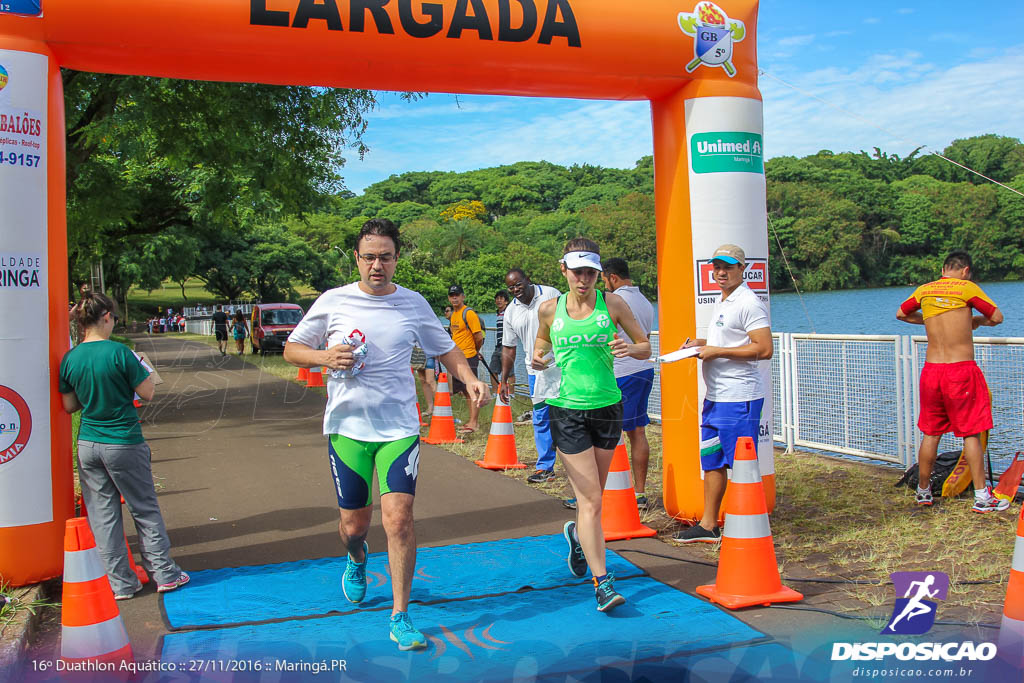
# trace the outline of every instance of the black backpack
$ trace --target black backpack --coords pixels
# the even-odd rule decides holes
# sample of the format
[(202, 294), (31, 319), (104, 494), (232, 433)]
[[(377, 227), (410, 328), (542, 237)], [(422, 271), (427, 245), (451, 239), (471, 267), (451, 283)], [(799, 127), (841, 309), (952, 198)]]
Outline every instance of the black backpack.
[[(930, 480), (932, 494), (937, 497), (941, 496), (944, 484), (958, 463), (961, 455), (961, 451), (952, 451), (939, 454), (932, 469)], [(901, 478), (894, 486), (905, 486), (916, 489), (919, 483), (919, 467), (916, 463), (907, 469)]]

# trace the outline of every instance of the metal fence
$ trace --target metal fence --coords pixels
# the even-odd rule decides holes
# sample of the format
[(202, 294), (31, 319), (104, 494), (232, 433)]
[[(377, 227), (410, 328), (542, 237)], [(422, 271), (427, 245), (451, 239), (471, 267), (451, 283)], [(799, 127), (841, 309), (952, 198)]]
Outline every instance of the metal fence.
[[(827, 451), (907, 466), (915, 462), (921, 434), (916, 426), (919, 409), (919, 375), (924, 362), (927, 341), (925, 337), (894, 336), (783, 334), (775, 334), (775, 352), (772, 362), (773, 389), (775, 393), (774, 438), (791, 449), (798, 447)], [(997, 477), (1008, 466), (1020, 445), (1022, 418), (1024, 411), (1024, 338), (975, 338), (976, 359), (986, 376), (992, 396), (994, 424), (988, 448)], [(940, 443), (940, 451), (960, 451), (963, 441), (947, 434)]]

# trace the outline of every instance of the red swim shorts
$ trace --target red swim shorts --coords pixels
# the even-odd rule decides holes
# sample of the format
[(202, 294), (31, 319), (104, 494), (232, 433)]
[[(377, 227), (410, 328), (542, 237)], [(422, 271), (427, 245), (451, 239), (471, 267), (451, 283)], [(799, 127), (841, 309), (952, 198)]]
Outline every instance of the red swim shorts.
[(973, 360), (953, 363), (925, 363), (920, 378), (920, 414), (917, 427), (926, 435), (937, 436), (952, 431), (956, 437), (971, 436), (992, 428), (993, 424), (989, 391), (983, 374)]

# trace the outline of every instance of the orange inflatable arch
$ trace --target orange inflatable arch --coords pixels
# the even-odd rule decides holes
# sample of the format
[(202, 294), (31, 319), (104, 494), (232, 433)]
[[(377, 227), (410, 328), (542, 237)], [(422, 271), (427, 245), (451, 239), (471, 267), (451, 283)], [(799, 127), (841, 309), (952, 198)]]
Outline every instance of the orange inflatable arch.
[[(57, 386), (58, 365), (68, 346), (63, 94), (59, 68), (191, 79), (419, 91), (651, 101), (654, 147), (661, 349), (675, 349), (687, 337), (704, 336), (716, 288), (707, 274), (707, 259), (719, 242), (739, 243), (749, 256), (748, 284), (764, 298), (768, 297), (762, 105), (757, 85), (756, 44), (757, 3), (753, 0), (646, 0), (638, 4), (610, 0), (250, 0), (6, 0), (0, 6), (0, 196), (5, 215), (0, 226), (0, 438), (0, 577), (18, 586), (61, 574), (63, 522), (72, 515), (70, 420), (62, 411)], [(700, 377), (695, 363), (680, 362), (662, 367), (665, 505), (669, 513), (683, 519), (699, 519), (703, 505), (698, 453)], [(763, 419), (759, 455), (770, 498), (774, 499), (770, 391)]]

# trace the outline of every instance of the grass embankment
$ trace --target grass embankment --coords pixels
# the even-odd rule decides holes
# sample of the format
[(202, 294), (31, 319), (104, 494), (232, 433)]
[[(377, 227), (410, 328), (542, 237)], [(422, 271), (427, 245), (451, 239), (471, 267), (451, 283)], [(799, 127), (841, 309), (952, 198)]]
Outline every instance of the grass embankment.
[[(158, 289), (148, 290), (133, 288), (128, 292), (128, 310), (126, 316), (129, 320), (141, 321), (168, 308), (180, 311), (187, 307), (194, 307), (201, 303), (208, 308), (218, 303), (227, 303), (224, 297), (210, 292), (206, 289), (203, 282), (197, 278), (190, 278), (185, 282), (184, 293), (178, 283), (166, 281)], [(315, 297), (318, 293), (307, 286), (296, 286), (295, 289), (303, 301)]]
[[(777, 502), (770, 520), (782, 577), (872, 581), (874, 585), (839, 583), (825, 587), (818, 583), (816, 594), (828, 588), (827, 607), (844, 613), (880, 617), (878, 628), (882, 628), (895, 598), (889, 573), (896, 571), (942, 571), (951, 579), (949, 598), (943, 602), (941, 620), (999, 623), (1016, 533), (1016, 504), (1007, 513), (972, 514), (970, 497), (938, 500), (933, 508), (916, 507), (911, 489), (893, 487), (900, 470), (808, 453), (785, 454), (776, 449)], [(683, 525), (666, 513), (662, 505), (662, 436), (660, 424), (647, 427), (651, 450), (647, 492), (652, 507), (641, 514), (641, 522), (658, 531), (658, 539), (672, 544), (670, 536)], [(531, 423), (525, 422), (514, 426), (520, 458), (529, 468), (494, 473), (521, 481), (559, 500), (573, 495), (560, 462), (555, 463), (559, 477), (546, 484), (528, 484), (536, 458)], [(463, 437), (466, 443), (449, 445), (444, 448), (471, 461), (484, 457), (493, 404), (480, 409), (480, 431)], [(276, 376), (293, 380), (297, 371), (277, 354), (264, 357), (245, 355), (245, 360)], [(719, 546), (696, 544), (686, 547), (695, 559), (717, 562)], [(528, 399), (516, 397), (511, 406), (514, 421), (532, 407)], [(469, 415), (463, 398), (453, 397), (453, 414), (464, 423)], [(186, 336), (216, 346), (211, 337)], [(418, 387), (420, 407), (424, 406), (422, 387)], [(793, 588), (806, 589), (808, 584), (793, 583)]]

